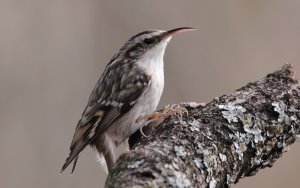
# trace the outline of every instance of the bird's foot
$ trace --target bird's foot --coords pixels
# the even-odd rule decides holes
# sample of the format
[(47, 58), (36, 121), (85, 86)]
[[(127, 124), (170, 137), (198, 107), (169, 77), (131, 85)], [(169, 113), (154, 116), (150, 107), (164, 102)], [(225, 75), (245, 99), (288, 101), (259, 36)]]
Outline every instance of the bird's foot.
[[(161, 112), (153, 112), (153, 113), (142, 116), (137, 119), (137, 122), (144, 121), (145, 121), (145, 126), (142, 126), (139, 130), (142, 136), (143, 135), (145, 137), (149, 137), (151, 132), (153, 132), (153, 129), (157, 127), (159, 125), (167, 118), (171, 116), (174, 116), (182, 120), (183, 113), (184, 114), (188, 114), (188, 110), (185, 108), (181, 106), (177, 105), (169, 105), (165, 107), (164, 108)], [(148, 134), (144, 133), (147, 132)]]
[(184, 114), (188, 115), (188, 110), (186, 108), (179, 105), (169, 105), (164, 108), (162, 113), (166, 116), (163, 116), (166, 118), (170, 116), (174, 116), (180, 119), (181, 121)]

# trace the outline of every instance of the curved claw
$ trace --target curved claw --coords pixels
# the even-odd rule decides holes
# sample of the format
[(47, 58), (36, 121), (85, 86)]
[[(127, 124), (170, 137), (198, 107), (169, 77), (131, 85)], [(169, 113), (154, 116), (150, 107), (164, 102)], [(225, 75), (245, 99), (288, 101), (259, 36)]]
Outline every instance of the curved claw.
[(142, 127), (141, 126), (139, 130), (142, 135), (143, 136), (147, 138), (151, 136), (150, 135), (146, 135), (143, 131), (142, 129), (144, 126), (142, 126)]

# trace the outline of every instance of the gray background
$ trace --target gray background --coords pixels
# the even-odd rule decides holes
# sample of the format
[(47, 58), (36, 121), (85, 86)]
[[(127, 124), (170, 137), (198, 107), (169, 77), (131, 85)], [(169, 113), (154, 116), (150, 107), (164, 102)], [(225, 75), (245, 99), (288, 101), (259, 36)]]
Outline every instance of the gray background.
[[(300, 77), (300, 1), (277, 0), (219, 1), (167, 1), (153, 0), (149, 1), (131, 0), (124, 1), (68, 0), (0, 0), (0, 84), (1, 88), (0, 103), (0, 149), (1, 153), (0, 168), (0, 188), (21, 187), (25, 188), (80, 187), (102, 187), (105, 177), (95, 160), (95, 153), (88, 148), (81, 156), (74, 176), (69, 176), (69, 169), (59, 176), (60, 168), (67, 156), (74, 129), (93, 87), (113, 53), (132, 35), (143, 30), (154, 28), (166, 30), (181, 26), (193, 26), (199, 30), (176, 36), (169, 45), (165, 57), (166, 84), (160, 106), (183, 101), (209, 102), (214, 97), (229, 93), (249, 82), (254, 81), (279, 68), (287, 62), (295, 65), (298, 78)], [(262, 170), (254, 177), (242, 179), (236, 187), (270, 187), (274, 188), (286, 187), (295, 188), (299, 187), (300, 169), (300, 144), (296, 143), (271, 169)]]

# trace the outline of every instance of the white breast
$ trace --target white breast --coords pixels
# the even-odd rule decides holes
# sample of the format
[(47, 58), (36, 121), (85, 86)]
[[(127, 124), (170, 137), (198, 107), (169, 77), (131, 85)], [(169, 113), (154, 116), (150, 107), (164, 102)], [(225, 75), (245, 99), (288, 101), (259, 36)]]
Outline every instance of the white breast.
[(149, 113), (153, 112), (156, 108), (158, 104), (163, 91), (164, 85), (164, 64), (163, 60), (166, 44), (167, 46), (168, 41), (166, 41), (150, 50), (146, 53), (144, 55), (137, 63), (139, 67), (143, 69), (145, 73), (151, 76), (151, 84), (149, 88), (147, 90), (145, 94), (146, 102), (150, 102), (151, 103), (146, 104), (150, 106), (150, 108), (147, 113)]
[(152, 113), (156, 110), (162, 94), (164, 86), (164, 65), (163, 58), (166, 45), (168, 41), (159, 45), (148, 51), (141, 59), (136, 62), (139, 67), (145, 71), (145, 73), (151, 76), (151, 82), (149, 86), (145, 91), (145, 92), (138, 100), (134, 107), (122, 117), (115, 122), (110, 127), (108, 131), (109, 136), (114, 140), (117, 145), (124, 141), (128, 137), (139, 129), (143, 125), (140, 123), (136, 123), (136, 119), (141, 116)]
[(146, 113), (151, 113), (156, 109), (162, 94), (164, 86), (164, 76), (163, 59), (148, 59), (147, 58), (148, 62), (140, 62), (146, 64), (146, 63), (149, 65), (144, 68), (147, 73), (147, 74), (151, 76), (151, 83), (149, 87), (145, 92), (144, 96), (138, 101), (145, 104), (142, 105), (147, 105), (145, 114)]

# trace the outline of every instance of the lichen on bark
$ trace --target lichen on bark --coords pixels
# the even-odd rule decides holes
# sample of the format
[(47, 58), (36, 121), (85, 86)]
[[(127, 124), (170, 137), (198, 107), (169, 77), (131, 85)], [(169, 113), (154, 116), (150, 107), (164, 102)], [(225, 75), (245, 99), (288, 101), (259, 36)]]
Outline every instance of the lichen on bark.
[(271, 167), (276, 160), (287, 150), (289, 145), (295, 142), (300, 137), (300, 86), (295, 78), (292, 66), (287, 64), (277, 71), (258, 81), (250, 83), (231, 94), (219, 97), (207, 104), (189, 103), (178, 104), (189, 111), (181, 116), (172, 116), (165, 119), (153, 132), (150, 137), (146, 138), (137, 133), (132, 136), (130, 143), (131, 151), (121, 155), (112, 171), (107, 178), (106, 187), (190, 187), (206, 187), (215, 188), (227, 187), (238, 182), (241, 178), (254, 175), (259, 170), (266, 167)]

